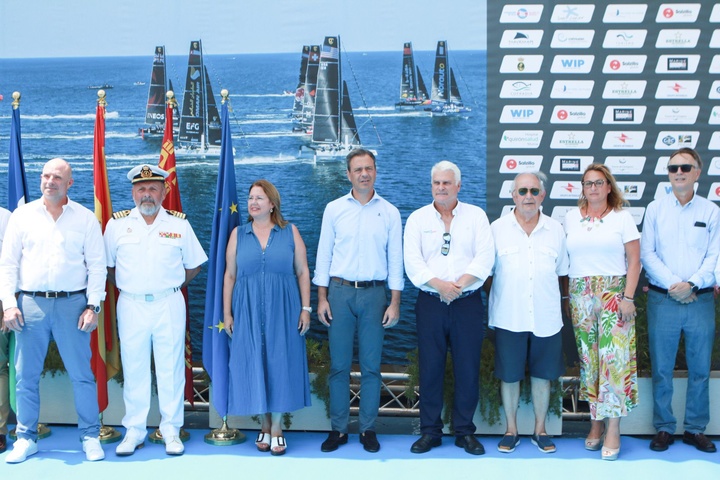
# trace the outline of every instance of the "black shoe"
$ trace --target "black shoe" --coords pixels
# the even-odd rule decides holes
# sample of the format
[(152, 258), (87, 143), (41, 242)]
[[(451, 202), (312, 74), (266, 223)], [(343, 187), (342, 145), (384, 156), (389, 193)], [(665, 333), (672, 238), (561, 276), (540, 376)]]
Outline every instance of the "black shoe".
[(371, 453), (377, 453), (380, 449), (380, 445), (377, 439), (376, 433), (372, 430), (368, 430), (360, 435), (360, 442), (363, 446), (365, 450)]
[(423, 434), (420, 439), (413, 443), (410, 452), (420, 454), (430, 451), (432, 448), (440, 446), (442, 443), (442, 439), (438, 437), (434, 437), (429, 434)]
[(455, 444), (457, 446), (464, 449), (467, 453), (474, 455), (481, 455), (485, 454), (485, 450), (483, 446), (477, 439), (474, 435), (465, 435), (456, 437)]
[(711, 440), (706, 437), (703, 433), (699, 433), (693, 434), (689, 432), (685, 431), (683, 435), (683, 443), (685, 443), (693, 446), (697, 449), (703, 452), (710, 453), (716, 452), (716, 447)]
[(654, 437), (650, 444), (650, 449), (657, 452), (666, 451), (674, 442), (674, 438), (669, 432), (663, 431), (659, 431)]
[(331, 431), (329, 434), (327, 439), (322, 443), (321, 448), (321, 452), (330, 452), (334, 451), (338, 449), (340, 445), (345, 445), (348, 441), (348, 434), (342, 434), (337, 431)]

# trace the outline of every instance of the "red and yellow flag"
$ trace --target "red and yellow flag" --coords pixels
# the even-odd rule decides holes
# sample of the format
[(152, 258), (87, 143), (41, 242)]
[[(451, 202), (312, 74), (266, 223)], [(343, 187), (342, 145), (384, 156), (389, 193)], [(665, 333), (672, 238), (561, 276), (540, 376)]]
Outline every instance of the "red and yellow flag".
[[(176, 161), (173, 140), (173, 110), (172, 106), (169, 102), (166, 107), (164, 134), (163, 139), (159, 162), (158, 166), (169, 173), (165, 183), (166, 195), (162, 206), (166, 209), (182, 212), (182, 207), (180, 191), (176, 168)], [(192, 348), (190, 336), (190, 315), (187, 288), (183, 288), (182, 292), (185, 299), (186, 307), (185, 357), (185, 400), (194, 406), (194, 395), (192, 365)]]
[[(116, 375), (120, 369), (119, 343), (117, 334), (116, 309), (117, 290), (109, 281), (106, 285), (106, 298), (98, 319), (98, 328), (92, 333), (91, 338), (92, 357), (91, 364), (97, 383), (99, 412), (104, 411), (108, 405), (108, 398), (107, 381)], [(112, 208), (105, 156), (105, 104), (104, 97), (98, 100), (95, 123), (93, 160), (94, 170), (94, 211), (104, 233), (106, 224), (112, 216)]]

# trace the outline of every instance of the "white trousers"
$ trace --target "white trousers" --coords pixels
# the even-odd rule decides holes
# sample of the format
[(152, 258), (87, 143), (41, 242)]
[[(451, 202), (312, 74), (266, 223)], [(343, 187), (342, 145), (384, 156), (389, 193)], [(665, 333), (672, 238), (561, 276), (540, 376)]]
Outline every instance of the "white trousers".
[(185, 360), (184, 356), (186, 308), (183, 294), (179, 291), (169, 296), (155, 301), (133, 300), (126, 295), (120, 294), (117, 307), (117, 320), (124, 379), (123, 397), (126, 411), (122, 423), (128, 434), (143, 440), (147, 432), (147, 417), (150, 409), (151, 391), (151, 372), (150, 355), (152, 350), (155, 364), (159, 405), (161, 416), (160, 431), (164, 438), (170, 438), (177, 435), (184, 422), (184, 410)]

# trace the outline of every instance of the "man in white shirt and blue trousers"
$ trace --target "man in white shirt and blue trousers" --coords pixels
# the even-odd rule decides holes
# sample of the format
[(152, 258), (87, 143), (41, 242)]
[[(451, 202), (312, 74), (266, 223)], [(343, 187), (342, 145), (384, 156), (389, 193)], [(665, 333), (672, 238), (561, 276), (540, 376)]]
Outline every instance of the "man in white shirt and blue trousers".
[(412, 445), (411, 452), (421, 454), (441, 445), (443, 424), (441, 417), (443, 406), (443, 385), (447, 352), (451, 351), (455, 386), (452, 410), (455, 445), (474, 455), (485, 454), (484, 448), (474, 435), (476, 428), (472, 420), (479, 398), (479, 373), (482, 343), (484, 336), (484, 320), (481, 287), (491, 273), (495, 257), (494, 244), (487, 215), (480, 207), (457, 201), (461, 185), (461, 173), (456, 165), (448, 161), (441, 161), (431, 169), (432, 203), (413, 212), (407, 220), (404, 235), (404, 252), (405, 268), (409, 279), (420, 290), (415, 307), (419, 358), (420, 382), (420, 408), (421, 438)]
[[(400, 300), (404, 284), (402, 258), (402, 224), (399, 210), (377, 194), (374, 188), (376, 176), (376, 161), (373, 152), (363, 149), (355, 149), (347, 155), (347, 176), (353, 186), (350, 193), (329, 203), (324, 212), (313, 281), (318, 287), (318, 318), (328, 329), (331, 363), (329, 380), (331, 432), (321, 447), (322, 452), (331, 452), (348, 442), (349, 399), (349, 375), (352, 362), (355, 331), (358, 338), (358, 356), (361, 373), (361, 387), (359, 417), (360, 441), (366, 451), (374, 453), (381, 449), (375, 431), (382, 381), (380, 368), (385, 328), (395, 326), (399, 319)], [(387, 304), (386, 286), (391, 290), (391, 302)]]

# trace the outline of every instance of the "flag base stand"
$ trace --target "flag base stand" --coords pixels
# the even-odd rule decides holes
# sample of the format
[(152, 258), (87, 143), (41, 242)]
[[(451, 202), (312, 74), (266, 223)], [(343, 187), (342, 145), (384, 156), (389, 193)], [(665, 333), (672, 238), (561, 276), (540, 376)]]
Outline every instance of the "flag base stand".
[[(39, 440), (50, 436), (52, 432), (48, 426), (44, 424), (38, 423), (37, 430), (38, 434), (37, 439)], [(17, 440), (17, 434), (15, 428), (9, 432), (8, 436), (13, 440)]]
[(223, 422), (221, 427), (213, 430), (204, 436), (204, 441), (209, 444), (219, 446), (225, 446), (234, 445), (242, 443), (246, 440), (246, 436), (238, 430), (233, 428), (228, 428), (228, 426), (225, 418), (223, 418)]
[[(164, 444), (164, 440), (162, 434), (158, 428), (151, 434), (148, 437), (149, 442), (157, 444)], [(179, 434), (180, 439), (183, 443), (188, 441), (190, 439), (190, 435), (188, 432), (181, 428)]]

